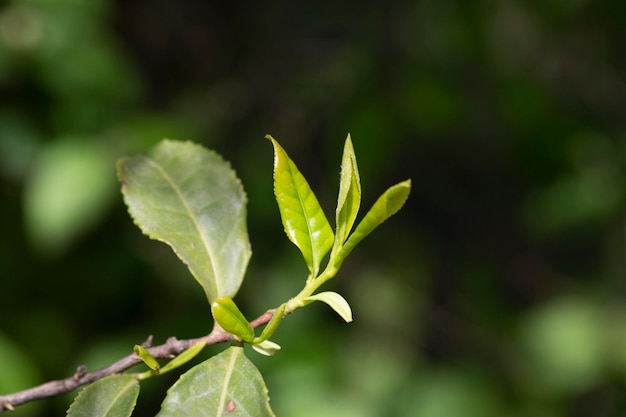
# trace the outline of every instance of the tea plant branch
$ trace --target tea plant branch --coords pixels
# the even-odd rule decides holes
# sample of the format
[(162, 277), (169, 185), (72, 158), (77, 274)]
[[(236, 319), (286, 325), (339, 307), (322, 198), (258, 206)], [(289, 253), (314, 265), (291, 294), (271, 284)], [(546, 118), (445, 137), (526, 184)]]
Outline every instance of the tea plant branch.
[[(254, 417), (273, 417), (265, 384), (259, 371), (243, 354), (242, 344), (248, 344), (260, 354), (271, 356), (281, 348), (270, 340), (283, 318), (297, 309), (317, 301), (325, 302), (347, 322), (353, 321), (351, 307), (343, 296), (333, 291), (316, 292), (320, 287), (337, 274), (344, 260), (359, 242), (402, 207), (410, 192), (411, 180), (406, 180), (390, 187), (380, 196), (361, 220), (356, 222), (361, 200), (360, 177), (350, 136), (346, 139), (342, 161), (334, 231), (305, 178), (278, 142), (268, 135), (274, 149), (274, 192), (285, 232), (290, 241), (298, 247), (309, 270), (303, 289), (293, 298), (249, 322), (233, 300), (241, 284), (251, 252), (245, 221), (246, 197), (240, 182), (229, 164), (215, 153), (193, 143), (164, 140), (145, 155), (121, 159), (117, 166), (124, 200), (135, 223), (148, 237), (169, 244), (205, 291), (215, 323), (211, 333), (198, 338), (183, 340), (171, 336), (163, 345), (153, 346), (151, 336), (144, 344), (135, 346), (132, 353), (104, 368), (87, 373), (85, 366), (79, 366), (72, 376), (12, 394), (0, 395), (0, 413), (29, 402), (66, 393), (86, 384), (95, 383), (83, 389), (68, 410), (68, 417), (88, 415), (113, 415), (131, 417), (139, 392), (139, 381), (171, 371), (190, 361), (207, 345), (230, 341), (233, 346), (187, 371), (168, 391), (159, 416), (178, 416), (205, 413), (221, 416), (241, 407), (255, 410)], [(196, 381), (216, 387), (213, 391), (197, 397)], [(125, 372), (141, 362), (149, 368), (141, 372)], [(170, 359), (162, 367), (157, 359)], [(256, 336), (255, 329), (264, 326), (260, 335)], [(180, 398), (184, 399), (186, 409), (181, 409)], [(229, 391), (230, 400), (220, 394)], [(231, 376), (238, 374), (237, 383)]]
[[(79, 366), (73, 375), (64, 379), (51, 381), (42, 384), (25, 390), (0, 396), (0, 413), (13, 410), (15, 406), (46, 398), (52, 397), (72, 391), (77, 388), (101, 379), (110, 375), (120, 374), (132, 367), (144, 362), (135, 352), (126, 356), (104, 368), (88, 372), (83, 365)], [(166, 342), (158, 346), (146, 347), (147, 351), (156, 359), (172, 359), (198, 343), (203, 343), (207, 346), (234, 340), (234, 336), (217, 326), (213, 329), (208, 335), (197, 338), (180, 340), (175, 337), (168, 338)], [(250, 322), (251, 328), (257, 328), (268, 323), (274, 315), (273, 310), (269, 310)]]

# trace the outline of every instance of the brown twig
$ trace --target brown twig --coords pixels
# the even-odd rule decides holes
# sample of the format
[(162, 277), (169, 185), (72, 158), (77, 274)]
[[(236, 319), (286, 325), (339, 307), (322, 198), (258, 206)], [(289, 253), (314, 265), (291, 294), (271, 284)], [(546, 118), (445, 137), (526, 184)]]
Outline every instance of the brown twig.
[[(69, 392), (79, 387), (98, 380), (110, 375), (120, 374), (143, 361), (134, 353), (127, 356), (104, 368), (86, 373), (84, 365), (79, 366), (73, 375), (64, 379), (47, 382), (38, 386), (17, 392), (0, 396), (0, 413), (13, 410), (15, 406)], [(190, 347), (200, 342), (206, 342), (206, 345), (211, 345), (232, 340), (232, 335), (216, 326), (210, 334), (199, 338), (180, 340), (174, 337), (169, 337), (164, 344), (147, 348), (151, 355), (158, 359), (171, 358), (175, 357)], [(268, 311), (251, 322), (253, 329), (268, 323), (273, 315), (273, 311)]]

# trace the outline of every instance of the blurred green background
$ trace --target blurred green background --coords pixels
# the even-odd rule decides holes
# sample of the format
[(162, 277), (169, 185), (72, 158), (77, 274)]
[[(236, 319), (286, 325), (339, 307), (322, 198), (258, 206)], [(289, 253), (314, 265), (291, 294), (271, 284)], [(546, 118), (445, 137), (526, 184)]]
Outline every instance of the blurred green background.
[[(365, 210), (388, 185), (412, 177), (413, 191), (407, 206), (359, 246), (329, 286), (343, 293), (353, 306), (355, 321), (347, 326), (324, 305), (314, 305), (286, 319), (275, 339), (284, 349), (272, 359), (250, 354), (266, 378), (276, 414), (289, 417), (626, 416), (626, 1), (550, 0), (540, 2), (443, 0), (343, 3), (154, 1), (140, 0), (6, 0), (0, 4), (0, 394), (70, 375), (82, 362), (92, 369), (121, 358), (151, 333), (159, 344), (169, 336), (192, 337), (207, 333), (213, 323), (201, 289), (168, 248), (141, 235), (126, 213), (115, 177), (116, 159), (143, 151), (164, 137), (197, 141), (221, 153), (235, 167), (249, 195), (249, 228), (254, 255), (237, 301), (250, 318), (287, 299), (301, 288), (307, 272), (297, 250), (285, 239), (271, 188), (272, 147), (262, 137), (269, 132), (290, 152), (332, 218), (343, 142), (350, 131), (360, 165)], [(173, 375), (143, 382), (136, 416), (154, 416)], [(17, 409), (13, 417), (63, 415), (74, 394)]]

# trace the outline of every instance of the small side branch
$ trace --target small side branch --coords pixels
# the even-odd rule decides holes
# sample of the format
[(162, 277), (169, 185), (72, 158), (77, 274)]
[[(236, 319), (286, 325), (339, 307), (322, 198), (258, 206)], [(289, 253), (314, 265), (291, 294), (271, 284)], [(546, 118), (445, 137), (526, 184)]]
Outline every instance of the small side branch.
[[(87, 372), (84, 366), (79, 366), (73, 375), (64, 379), (47, 382), (38, 386), (17, 392), (0, 396), (0, 413), (13, 410), (15, 406), (41, 399), (48, 398), (69, 392), (79, 387), (96, 381), (110, 375), (120, 374), (132, 367), (143, 362), (136, 354), (132, 353), (108, 366), (98, 370)], [(169, 337), (164, 344), (152, 347), (147, 349), (153, 357), (160, 359), (173, 358), (197, 343), (202, 342), (211, 345), (232, 340), (232, 335), (224, 331), (218, 326), (209, 334), (199, 338), (180, 340), (174, 337)], [(251, 322), (252, 327), (256, 328), (268, 323), (273, 314), (270, 310)]]

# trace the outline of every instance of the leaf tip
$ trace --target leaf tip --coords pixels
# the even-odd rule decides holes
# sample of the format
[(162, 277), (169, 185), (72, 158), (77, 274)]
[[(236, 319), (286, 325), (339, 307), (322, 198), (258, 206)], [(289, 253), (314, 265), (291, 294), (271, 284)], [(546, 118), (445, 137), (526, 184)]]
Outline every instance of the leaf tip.
[[(404, 200), (402, 204), (403, 205), (404, 203), (408, 198), (410, 194), (412, 183), (411, 179), (407, 179), (407, 180), (401, 182), (396, 185), (397, 189), (401, 189), (403, 191), (402, 193)], [(400, 206), (398, 209), (399, 210)]]

